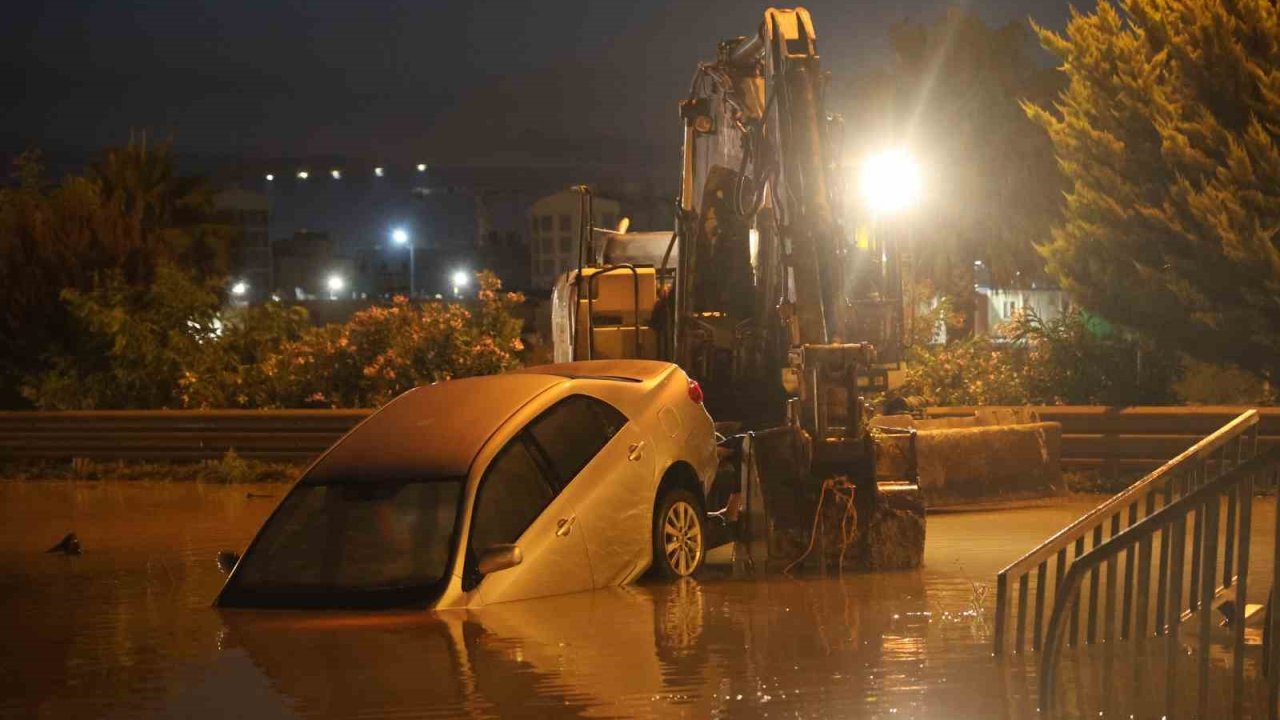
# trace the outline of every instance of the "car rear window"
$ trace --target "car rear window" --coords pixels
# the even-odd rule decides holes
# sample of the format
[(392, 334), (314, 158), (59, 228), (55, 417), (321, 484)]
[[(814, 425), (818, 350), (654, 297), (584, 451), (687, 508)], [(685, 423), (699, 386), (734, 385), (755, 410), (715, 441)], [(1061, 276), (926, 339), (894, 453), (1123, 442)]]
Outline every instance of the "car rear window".
[(552, 470), (553, 479), (559, 490), (568, 484), (613, 437), (627, 423), (627, 418), (615, 408), (597, 399), (582, 395), (573, 395), (561, 401), (533, 421), (529, 427), (530, 434), (545, 454)]

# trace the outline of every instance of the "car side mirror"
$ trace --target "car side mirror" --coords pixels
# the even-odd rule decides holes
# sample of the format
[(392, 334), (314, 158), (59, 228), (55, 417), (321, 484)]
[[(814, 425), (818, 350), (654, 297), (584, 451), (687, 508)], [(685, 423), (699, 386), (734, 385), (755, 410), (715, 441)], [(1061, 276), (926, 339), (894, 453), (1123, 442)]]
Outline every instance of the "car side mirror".
[(230, 550), (222, 550), (217, 555), (217, 563), (219, 568), (223, 574), (229, 574), (238, 562), (240, 558), (240, 554)]
[(484, 549), (479, 553), (477, 565), (477, 569), (480, 574), (487, 575), (522, 564), (523, 556), (521, 549), (516, 544), (495, 544)]

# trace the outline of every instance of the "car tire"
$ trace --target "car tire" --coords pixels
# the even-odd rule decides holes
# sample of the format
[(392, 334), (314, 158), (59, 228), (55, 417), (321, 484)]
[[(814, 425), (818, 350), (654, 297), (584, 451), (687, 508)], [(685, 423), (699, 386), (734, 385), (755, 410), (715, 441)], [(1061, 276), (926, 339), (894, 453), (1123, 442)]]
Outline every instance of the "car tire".
[(700, 569), (705, 559), (707, 534), (705, 512), (699, 499), (690, 491), (680, 488), (673, 488), (663, 493), (655, 507), (652, 532), (653, 564), (656, 576), (672, 580), (692, 576)]

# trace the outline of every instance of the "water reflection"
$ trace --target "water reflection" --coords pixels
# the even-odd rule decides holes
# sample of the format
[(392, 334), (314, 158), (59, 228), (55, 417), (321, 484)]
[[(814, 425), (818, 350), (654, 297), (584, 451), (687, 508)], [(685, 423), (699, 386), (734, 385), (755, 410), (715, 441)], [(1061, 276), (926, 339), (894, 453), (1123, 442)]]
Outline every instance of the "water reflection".
[(406, 716), (501, 715), (592, 716), (822, 714), (902, 713), (902, 717), (1004, 714), (1004, 696), (974, 692), (975, 684), (990, 687), (997, 677), (987, 651), (965, 623), (936, 621), (921, 572), (831, 579), (683, 582), (673, 585), (642, 585), (429, 616), (328, 615), (323, 617), (224, 610), (227, 649), (243, 649), (256, 667), (305, 714), (346, 716), (368, 711), (371, 698)]
[[(223, 578), (215, 563), (218, 549), (241, 549), (277, 501), (281, 488), (152, 483), (0, 483), (0, 711), (0, 715), (63, 717), (131, 716), (378, 717), (648, 717), (1033, 717), (1034, 658), (992, 659), (987, 625), (994, 600), (982, 591), (999, 567), (1093, 503), (1091, 498), (1053, 508), (931, 518), (926, 567), (914, 572), (737, 581), (712, 574), (673, 585), (649, 584), (465, 611), (378, 614), (217, 611), (209, 606)], [(84, 544), (83, 556), (46, 555), (45, 549), (72, 530)]]

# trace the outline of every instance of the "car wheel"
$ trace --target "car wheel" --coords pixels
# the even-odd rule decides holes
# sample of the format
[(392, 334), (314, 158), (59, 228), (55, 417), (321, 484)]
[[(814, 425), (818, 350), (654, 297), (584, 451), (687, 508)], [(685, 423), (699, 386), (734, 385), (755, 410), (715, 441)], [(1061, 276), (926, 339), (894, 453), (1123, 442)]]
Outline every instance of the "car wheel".
[(653, 528), (653, 564), (658, 575), (670, 579), (692, 576), (701, 567), (705, 556), (706, 530), (704, 513), (700, 503), (694, 494), (686, 490), (677, 488), (667, 491), (656, 506)]

